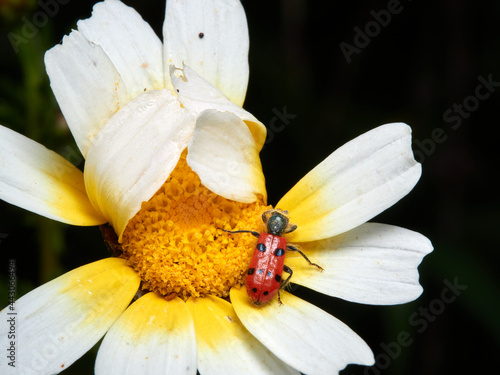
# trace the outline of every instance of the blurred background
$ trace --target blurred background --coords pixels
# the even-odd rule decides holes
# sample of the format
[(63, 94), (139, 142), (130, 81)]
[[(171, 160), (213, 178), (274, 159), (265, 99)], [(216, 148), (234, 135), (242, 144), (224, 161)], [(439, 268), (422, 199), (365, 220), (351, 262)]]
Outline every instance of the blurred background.
[[(376, 306), (360, 305), (320, 295), (300, 286), (293, 292), (318, 305), (350, 326), (370, 345), (378, 362), (372, 367), (348, 366), (342, 374), (402, 374), (485, 373), (500, 349), (499, 207), (497, 172), (497, 112), (500, 102), (500, 2), (492, 0), (478, 1), (309, 1), (303, 0), (257, 1), (244, 0), (250, 32), (250, 79), (245, 108), (268, 126), (269, 136), (261, 155), (271, 204), (275, 204), (299, 179), (337, 148), (357, 136), (381, 124), (400, 121), (412, 125), (415, 156), (423, 165), (422, 178), (411, 194), (373, 220), (415, 230), (430, 238), (435, 248), (419, 267), (424, 293), (414, 302), (399, 306)], [(81, 169), (83, 163), (51, 92), (43, 63), (43, 54), (76, 27), (76, 20), (90, 17), (93, 2), (68, 1), (0, 0), (0, 123), (43, 144), (64, 156)], [(0, 287), (6, 291), (8, 259), (16, 259), (18, 296), (69, 270), (109, 255), (98, 229), (74, 227), (54, 222), (0, 201)], [(137, 10), (160, 36), (164, 13), (164, 1), (123, 1)], [(97, 346), (67, 370), (64, 374), (88, 374), (92, 372)], [(0, 294), (1, 308), (7, 304), (7, 294)]]

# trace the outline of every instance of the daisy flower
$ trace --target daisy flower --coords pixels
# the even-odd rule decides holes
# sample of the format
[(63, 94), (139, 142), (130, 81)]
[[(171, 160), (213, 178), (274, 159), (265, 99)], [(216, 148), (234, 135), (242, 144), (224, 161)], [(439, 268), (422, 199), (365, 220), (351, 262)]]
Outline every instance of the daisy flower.
[[(338, 372), (350, 363), (373, 365), (374, 357), (366, 343), (342, 322), (315, 306), (281, 290), (281, 304), (275, 299), (261, 306), (254, 305), (242, 287), (256, 239), (247, 234), (232, 235), (220, 229), (264, 231), (261, 214), (269, 209), (259, 154), (267, 134), (264, 125), (242, 108), (248, 81), (248, 33), (245, 15), (239, 0), (219, 0), (199, 2), (168, 0), (162, 42), (134, 10), (115, 0), (107, 0), (95, 5), (91, 18), (77, 22), (77, 29), (46, 53), (45, 60), (51, 86), (77, 144), (86, 161), (83, 173), (62, 157), (30, 139), (0, 126), (0, 199), (55, 220), (74, 225), (87, 226), (110, 224), (105, 239), (117, 255), (77, 268), (33, 290), (0, 313), (2, 323), (16, 312), (15, 368), (19, 373), (50, 374), (62, 372), (104, 337), (96, 358), (96, 374), (232, 374), (236, 373), (319, 374)], [(396, 304), (410, 301), (420, 296), (417, 267), (433, 247), (423, 235), (398, 227), (366, 222), (405, 196), (417, 182), (422, 170), (411, 154), (411, 129), (403, 123), (382, 125), (339, 148), (295, 185), (275, 206), (288, 212), (297, 230), (285, 236), (325, 270), (310, 266), (302, 257), (288, 253), (285, 263), (294, 271), (292, 281), (331, 296), (366, 304)], [(0, 326), (2, 349), (10, 348), (6, 323)], [(3, 354), (0, 361), (1, 373), (15, 370)]]

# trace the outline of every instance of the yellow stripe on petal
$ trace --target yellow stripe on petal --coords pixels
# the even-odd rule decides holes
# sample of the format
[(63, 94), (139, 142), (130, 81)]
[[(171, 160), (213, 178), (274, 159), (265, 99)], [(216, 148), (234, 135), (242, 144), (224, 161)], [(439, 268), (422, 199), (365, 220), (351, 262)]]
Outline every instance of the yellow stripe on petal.
[(208, 296), (209, 297), (192, 299), (188, 300), (188, 305), (194, 318), (197, 337), (199, 345), (205, 345), (214, 348), (230, 345), (227, 341), (228, 337), (232, 340), (245, 340), (252, 336), (243, 328), (230, 303), (218, 297)]
[(254, 305), (248, 296), (244, 288), (238, 289), (232, 288), (231, 293), (231, 301), (240, 320), (251, 333), (280, 359), (305, 374), (335, 374), (350, 363), (369, 365), (374, 364), (374, 358), (370, 349), (364, 341), (346, 325), (323, 310), (285, 291), (281, 291), (281, 304), (275, 299), (269, 303), (258, 307)]
[(421, 176), (421, 165), (414, 160), (411, 145), (411, 127), (402, 123), (393, 123), (380, 126), (352, 140), (334, 152), (299, 181), (278, 203), (276, 207), (290, 212), (290, 220), (299, 227), (296, 231), (287, 236), (290, 241), (303, 242), (329, 238), (354, 228), (364, 223), (394, 204), (411, 191)]
[[(14, 303), (17, 323), (17, 363), (19, 367), (19, 373), (51, 374), (58, 373), (66, 368), (91, 348), (105, 333), (117, 318), (126, 308), (134, 296), (140, 284), (140, 278), (122, 259), (108, 258), (80, 267), (53, 280), (30, 292)], [(13, 311), (10, 306), (0, 313), (1, 320), (5, 322)], [(0, 325), (1, 340), (7, 337), (7, 325)]]
[(309, 265), (300, 255), (289, 252), (285, 263), (293, 270), (293, 282), (307, 287), (322, 293), (354, 302), (375, 305), (389, 305), (409, 302), (417, 298), (422, 292), (422, 288), (419, 283), (418, 265), (422, 262), (422, 258), (432, 251), (433, 247), (429, 240), (419, 233), (395, 226), (375, 223), (367, 223), (338, 236), (322, 240), (302, 243), (301, 247), (303, 251), (310, 259), (323, 267), (323, 272)]
[(205, 298), (189, 299), (187, 303), (194, 320), (198, 347), (198, 368), (201, 374), (207, 374), (228, 375), (245, 373), (266, 374), (299, 374), (279, 360), (245, 329), (233, 309), (230, 303), (218, 297), (209, 296)]
[(89, 226), (102, 224), (107, 221), (99, 212), (95, 210), (86, 194), (82, 172), (63, 157), (28, 138), (0, 125), (0, 199), (51, 219), (75, 225)]
[(148, 293), (133, 303), (120, 317), (113, 325), (105, 337), (99, 349), (96, 362), (95, 373), (108, 375), (117, 374), (196, 374), (196, 341), (194, 327), (190, 312), (185, 303), (177, 297), (168, 301), (154, 293)]
[(255, 140), (255, 142), (257, 146), (257, 149), (260, 153), (260, 151), (264, 145), (267, 135), (267, 130), (265, 126), (259, 121), (253, 121), (244, 119), (244, 121), (247, 125), (248, 126), (251, 133)]

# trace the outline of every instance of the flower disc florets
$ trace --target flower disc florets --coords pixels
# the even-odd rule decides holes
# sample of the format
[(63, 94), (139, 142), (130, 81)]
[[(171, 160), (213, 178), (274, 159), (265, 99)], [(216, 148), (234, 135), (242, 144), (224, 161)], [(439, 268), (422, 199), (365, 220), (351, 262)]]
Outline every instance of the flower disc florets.
[(218, 229), (249, 229), (259, 231), (263, 229), (261, 214), (270, 208), (259, 202), (247, 204), (226, 199), (212, 192), (202, 185), (200, 179), (187, 165), (184, 152), (176, 167), (159, 191), (147, 202), (143, 203), (141, 209), (129, 223), (122, 237), (123, 257), (127, 258), (129, 263), (141, 276), (143, 289), (156, 292), (167, 297), (174, 293), (182, 298), (205, 296), (209, 294), (226, 297), (231, 287), (244, 282), (244, 276), (255, 246), (255, 238), (248, 234), (231, 235)]

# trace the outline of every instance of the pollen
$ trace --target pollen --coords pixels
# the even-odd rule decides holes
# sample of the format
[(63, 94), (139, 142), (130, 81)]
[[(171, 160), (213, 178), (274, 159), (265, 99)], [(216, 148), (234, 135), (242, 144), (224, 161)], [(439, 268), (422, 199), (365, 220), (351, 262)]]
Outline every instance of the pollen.
[(128, 224), (122, 237), (122, 255), (142, 278), (141, 288), (146, 291), (154, 291), (168, 298), (175, 294), (184, 299), (209, 295), (227, 297), (232, 286), (244, 284), (244, 278), (256, 244), (256, 238), (249, 234), (230, 234), (220, 229), (263, 231), (261, 214), (270, 208), (259, 201), (249, 204), (229, 200), (212, 192), (203, 186), (199, 178), (186, 163), (186, 152), (184, 152), (176, 167), (167, 180), (154, 196), (147, 202), (143, 203), (141, 209)]

